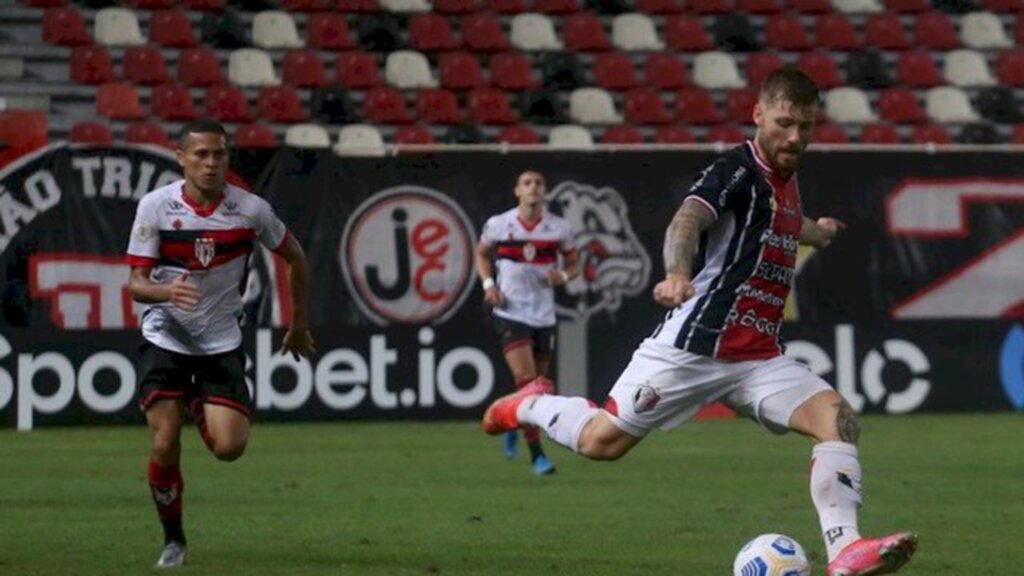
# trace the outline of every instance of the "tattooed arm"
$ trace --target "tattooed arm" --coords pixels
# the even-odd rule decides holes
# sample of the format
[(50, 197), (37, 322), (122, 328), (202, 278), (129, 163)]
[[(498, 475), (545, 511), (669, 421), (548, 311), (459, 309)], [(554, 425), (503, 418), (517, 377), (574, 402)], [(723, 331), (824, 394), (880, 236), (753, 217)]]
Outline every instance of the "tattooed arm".
[(691, 297), (694, 291), (691, 281), (693, 262), (701, 233), (707, 229), (714, 223), (716, 216), (705, 204), (695, 199), (689, 198), (684, 201), (675, 215), (666, 232), (663, 254), (666, 273), (666, 279), (658, 283), (654, 289), (654, 300), (667, 307), (677, 307)]

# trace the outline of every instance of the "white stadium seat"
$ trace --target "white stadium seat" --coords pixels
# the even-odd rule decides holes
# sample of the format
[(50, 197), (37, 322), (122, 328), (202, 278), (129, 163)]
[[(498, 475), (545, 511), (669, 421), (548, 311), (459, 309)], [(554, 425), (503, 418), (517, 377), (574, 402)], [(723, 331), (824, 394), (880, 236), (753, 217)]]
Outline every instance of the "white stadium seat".
[(972, 106), (965, 92), (960, 88), (949, 86), (944, 86), (930, 89), (926, 95), (926, 113), (934, 121), (940, 123), (967, 123), (979, 121), (979, 116)]
[(273, 63), (269, 55), (261, 49), (247, 48), (233, 50), (229, 56), (228, 71), (229, 81), (233, 84), (240, 87), (256, 87), (278, 85), (282, 82), (275, 72)]
[(700, 86), (709, 89), (729, 89), (746, 87), (746, 82), (740, 74), (736, 61), (730, 54), (720, 51), (711, 51), (698, 54), (694, 59), (694, 82)]
[(883, 5), (876, 0), (832, 0), (832, 5), (836, 11), (849, 14), (876, 13), (885, 11)]
[(339, 130), (338, 141), (333, 150), (338, 156), (385, 156), (385, 148), (382, 134), (375, 126), (363, 124), (345, 125)]
[(524, 51), (561, 51), (564, 47), (556, 34), (553, 23), (546, 15), (534, 13), (517, 14), (512, 20), (510, 38), (513, 45)]
[(252, 28), (253, 44), (258, 47), (270, 49), (300, 48), (304, 46), (303, 40), (299, 37), (295, 21), (289, 13), (283, 11), (269, 10), (257, 13), (254, 18)]
[(1014, 43), (1007, 34), (1003, 24), (996, 15), (990, 12), (974, 12), (964, 15), (961, 20), (960, 31), (960, 38), (966, 47), (977, 49), (1000, 49), (1013, 47)]
[(878, 117), (873, 111), (867, 96), (863, 91), (855, 87), (842, 87), (829, 90), (825, 96), (825, 110), (828, 117), (835, 122), (842, 123), (860, 124), (878, 122)]
[(580, 88), (575, 90), (570, 94), (569, 113), (572, 120), (581, 124), (618, 124), (622, 122), (622, 117), (616, 112), (614, 101), (608, 92), (600, 88)]
[(99, 10), (96, 14), (94, 24), (94, 36), (97, 43), (106, 46), (122, 46), (143, 45), (148, 42), (141, 32), (138, 19), (133, 11), (123, 8), (109, 7)]
[(286, 131), (284, 141), (285, 145), (298, 148), (323, 149), (327, 149), (331, 147), (331, 142), (329, 133), (322, 126), (315, 124), (297, 124), (289, 127)]
[(634, 14), (623, 14), (618, 16), (613, 20), (612, 35), (613, 44), (622, 51), (661, 51), (666, 47), (658, 36), (654, 23), (647, 15), (636, 13)]
[(385, 76), (387, 83), (399, 89), (422, 88), (435, 88), (439, 85), (438, 81), (433, 75), (428, 61), (422, 53), (411, 50), (398, 50), (388, 54), (385, 65)]
[(943, 74), (947, 82), (955, 86), (967, 87), (974, 86), (991, 86), (997, 84), (997, 80), (993, 75), (983, 55), (976, 51), (968, 49), (953, 50), (946, 53), (944, 63)]
[(574, 150), (591, 150), (594, 146), (592, 135), (587, 129), (577, 125), (570, 124), (556, 126), (551, 129), (548, 136), (548, 147), (553, 149)]

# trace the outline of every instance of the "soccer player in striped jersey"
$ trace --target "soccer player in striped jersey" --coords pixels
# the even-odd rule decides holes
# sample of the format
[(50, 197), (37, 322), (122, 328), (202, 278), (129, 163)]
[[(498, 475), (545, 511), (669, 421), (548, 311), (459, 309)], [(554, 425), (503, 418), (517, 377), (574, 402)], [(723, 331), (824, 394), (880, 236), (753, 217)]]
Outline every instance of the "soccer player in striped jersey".
[(241, 348), (242, 293), (246, 285), (250, 259), (257, 242), (281, 255), (289, 264), (292, 312), (290, 327), (283, 339), (281, 352), (305, 356), (316, 352), (308, 329), (307, 304), (308, 271), (304, 252), (264, 199), (226, 182), (229, 153), (226, 130), (214, 120), (196, 120), (183, 126), (176, 155), (186, 177), (150, 192), (139, 202), (127, 252), (131, 267), (130, 290), (135, 300), (149, 305), (143, 316), (139, 382), (140, 406), (144, 410), (151, 437), (148, 477), (153, 499), (164, 530), (165, 545), (156, 567), (167, 568), (183, 565), (187, 553), (182, 518), (184, 482), (180, 471), (180, 436), (185, 412), (194, 420), (207, 447), (219, 461), (234, 461), (243, 455), (249, 437), (251, 401), (244, 374), (245, 358)]
[[(578, 269), (578, 256), (573, 244), (573, 232), (567, 220), (545, 210), (546, 183), (542, 175), (534, 171), (525, 171), (519, 175), (514, 189), (518, 202), (516, 207), (487, 219), (476, 252), (476, 268), (483, 285), (485, 302), (493, 308), (493, 319), (502, 343), (504, 356), (518, 388), (546, 374), (554, 351), (556, 318), (554, 290), (576, 276)], [(538, 429), (530, 426), (523, 433), (530, 451), (533, 472), (538, 475), (554, 474), (555, 468), (543, 451)], [(518, 437), (512, 429), (505, 436), (505, 454), (510, 459), (516, 457)]]
[(671, 429), (693, 417), (701, 407), (720, 400), (775, 434), (793, 430), (812, 439), (810, 493), (818, 514), (829, 560), (827, 576), (866, 576), (893, 573), (908, 562), (918, 543), (915, 533), (900, 532), (880, 538), (865, 538), (859, 534), (858, 511), (862, 501), (857, 418), (851, 406), (832, 388), (803, 364), (783, 355), (778, 339), (785, 301), (790, 289), (799, 243), (826, 248), (844, 227), (834, 218), (809, 219), (802, 214), (796, 171), (813, 132), (819, 104), (819, 90), (804, 73), (786, 68), (767, 76), (753, 111), (756, 136), (715, 160), (692, 185), (667, 229), (663, 256), (667, 276), (653, 288), (654, 300), (671, 309), (652, 335), (641, 343), (600, 409), (586, 399), (552, 395), (550, 382), (540, 378), (490, 405), (483, 418), (484, 431), (495, 435), (521, 426), (541, 426), (554, 441), (590, 459), (614, 460), (623, 456), (654, 428)]

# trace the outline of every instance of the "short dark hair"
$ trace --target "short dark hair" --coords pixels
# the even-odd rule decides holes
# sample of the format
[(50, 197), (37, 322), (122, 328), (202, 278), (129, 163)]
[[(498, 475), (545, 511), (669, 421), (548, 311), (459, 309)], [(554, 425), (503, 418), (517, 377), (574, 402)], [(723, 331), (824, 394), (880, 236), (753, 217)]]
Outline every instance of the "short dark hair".
[(178, 141), (180, 146), (184, 147), (187, 138), (189, 134), (198, 133), (214, 133), (219, 134), (227, 138), (228, 134), (223, 125), (217, 121), (210, 118), (202, 118), (190, 121), (184, 124), (179, 132)]
[(787, 66), (774, 71), (766, 77), (761, 86), (759, 94), (759, 99), (766, 103), (782, 100), (801, 108), (819, 104), (820, 95), (818, 87), (806, 74), (795, 68)]

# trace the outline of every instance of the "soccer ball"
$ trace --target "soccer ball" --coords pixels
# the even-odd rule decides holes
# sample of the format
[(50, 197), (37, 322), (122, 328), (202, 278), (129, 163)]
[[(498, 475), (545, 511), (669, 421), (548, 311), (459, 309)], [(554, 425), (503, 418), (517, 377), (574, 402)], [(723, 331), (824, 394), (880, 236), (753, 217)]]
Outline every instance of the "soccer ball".
[(810, 566), (803, 548), (797, 541), (787, 536), (778, 534), (764, 534), (756, 537), (744, 545), (740, 550), (735, 559), (733, 569), (734, 576), (810, 576)]

